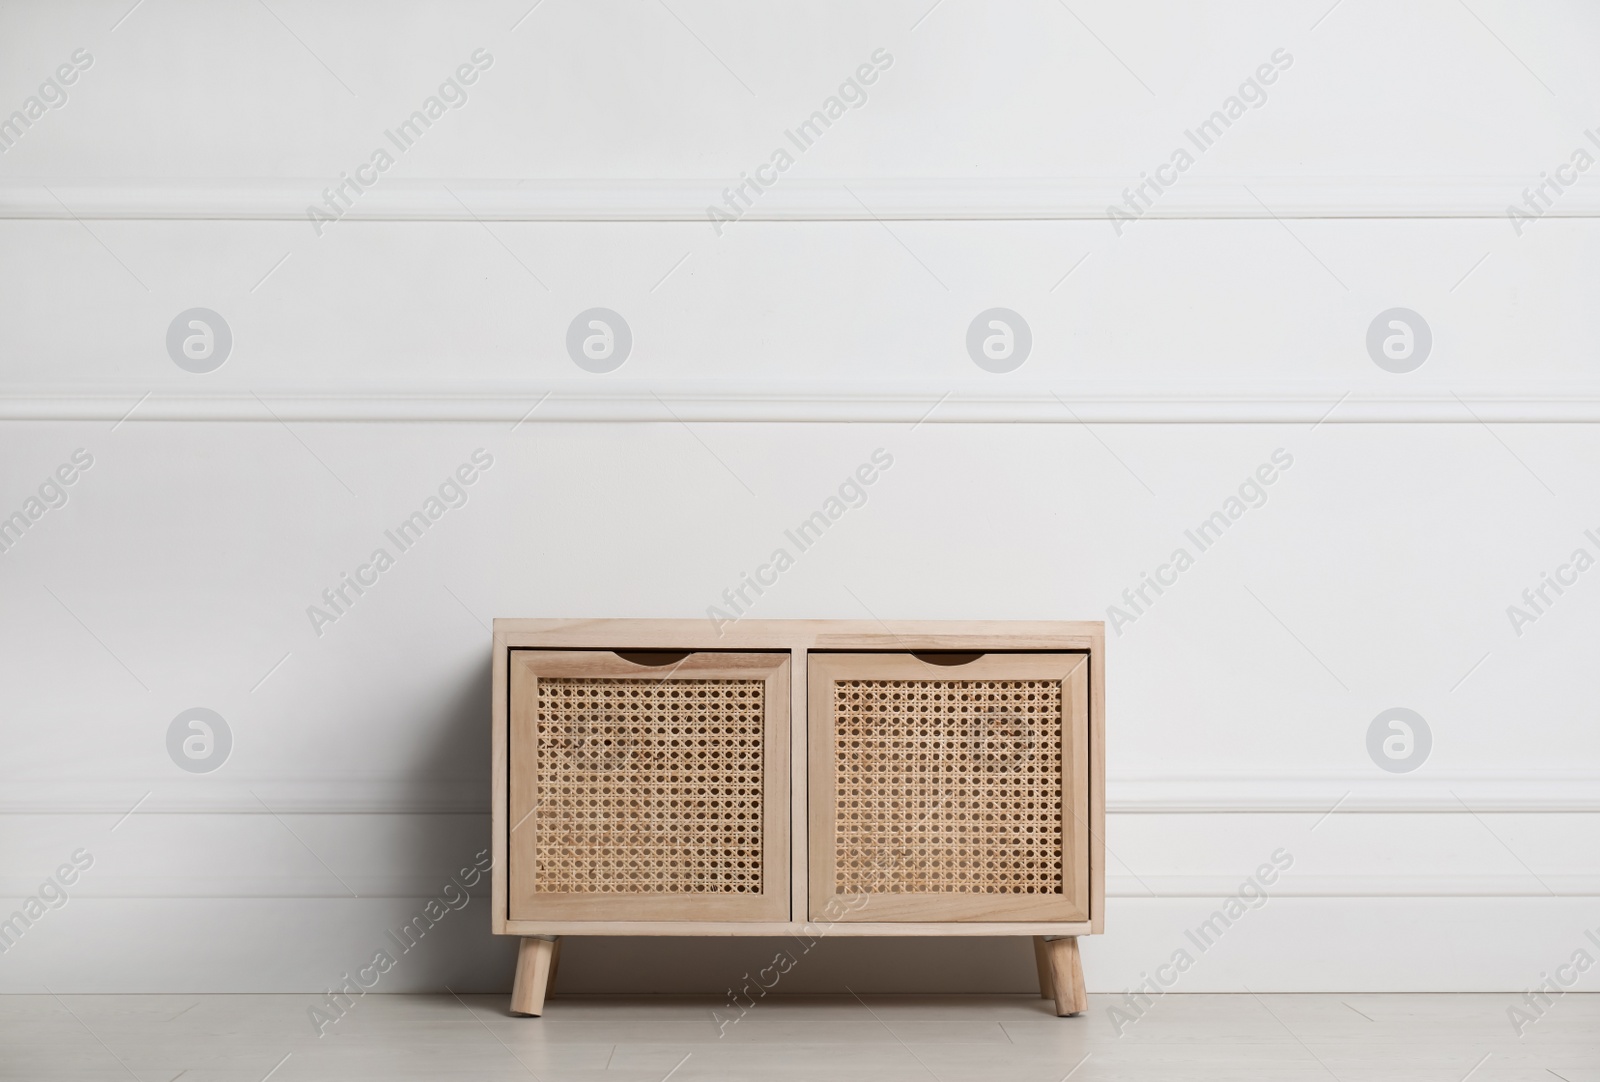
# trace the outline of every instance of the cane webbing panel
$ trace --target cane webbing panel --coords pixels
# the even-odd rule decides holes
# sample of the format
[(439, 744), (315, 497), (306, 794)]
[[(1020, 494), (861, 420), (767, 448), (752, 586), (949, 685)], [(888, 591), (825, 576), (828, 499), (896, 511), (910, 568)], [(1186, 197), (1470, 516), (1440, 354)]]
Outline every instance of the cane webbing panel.
[(835, 874), (837, 893), (1062, 894), (1062, 686), (1055, 680), (838, 680), (833, 695), (836, 781)]
[(762, 680), (543, 678), (538, 679), (536, 848), (535, 893), (678, 894), (760, 894), (762, 889), (762, 831), (764, 684)]

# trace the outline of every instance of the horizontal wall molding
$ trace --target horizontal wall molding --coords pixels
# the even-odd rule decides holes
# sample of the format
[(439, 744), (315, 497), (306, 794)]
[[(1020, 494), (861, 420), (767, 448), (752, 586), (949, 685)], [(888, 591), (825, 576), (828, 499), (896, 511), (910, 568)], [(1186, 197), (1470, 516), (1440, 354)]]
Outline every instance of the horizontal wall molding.
[[(94, 874), (86, 874), (70, 893), (73, 898), (131, 899), (193, 899), (216, 898), (247, 899), (425, 899), (441, 897), (452, 878), (452, 871), (442, 868), (434, 875), (362, 875), (344, 871), (336, 878), (329, 872), (272, 876), (241, 874), (146, 876), (109, 873), (97, 867)], [(13, 875), (0, 878), (0, 899), (21, 899), (38, 891), (42, 876), (26, 877)], [(487, 895), (487, 880), (483, 880), (470, 891), (476, 896)]]
[(503, 384), (390, 384), (310, 389), (216, 385), (196, 376), (195, 383), (108, 387), (17, 387), (0, 390), (0, 421), (214, 422), (679, 422), (1090, 423), (1600, 423), (1600, 383), (1448, 384), (1397, 377), (1384, 384), (1188, 382), (1153, 380), (1143, 384), (1013, 382), (1001, 375), (982, 382), (916, 380), (897, 383), (827, 383), (772, 380), (758, 383), (688, 381), (651, 383), (598, 376), (591, 379)]
[[(1600, 897), (1600, 875), (1464, 875), (1456, 873), (1433, 873), (1398, 875), (1365, 873), (1348, 875), (1298, 874), (1290, 871), (1264, 890), (1271, 897), (1328, 898), (1367, 897)], [(1112, 871), (1107, 874), (1107, 895), (1117, 897), (1222, 899), (1239, 894), (1244, 876), (1192, 875), (1143, 876), (1119, 875)]]
[(490, 797), (488, 782), (337, 779), (303, 782), (226, 782), (198, 779), (191, 781), (0, 781), (0, 815), (75, 815), (108, 816), (119, 825), (127, 817), (168, 814), (350, 815), (489, 815)]
[[(1354, 813), (1600, 813), (1600, 774), (1558, 774), (1432, 776), (1190, 774), (1181, 776), (1112, 776), (1107, 783), (1107, 810), (1116, 814), (1303, 814), (1313, 816)], [(186, 814), (335, 815), (339, 814), (488, 815), (490, 797), (487, 781), (426, 782), (414, 781), (219, 782), (196, 779), (191, 782), (44, 782), (15, 780), (0, 782), (0, 815), (83, 815), (104, 816)]]
[(1198, 773), (1182, 775), (1109, 777), (1107, 784), (1108, 811), (1129, 814), (1216, 813), (1301, 813), (1319, 815), (1357, 813), (1420, 813), (1475, 814), (1487, 812), (1600, 812), (1600, 774), (1502, 774), (1486, 771), (1469, 774), (1371, 775), (1239, 775)]
[[(151, 876), (121, 875), (98, 869), (70, 891), (73, 898), (128, 899), (392, 899), (425, 900), (443, 895), (451, 870), (441, 869), (434, 874), (363, 875), (344, 870), (336, 880), (330, 873), (272, 876), (219, 874), (203, 876)], [(1432, 897), (1467, 898), (1600, 897), (1600, 875), (1511, 875), (1409, 874), (1303, 875), (1288, 873), (1266, 889), (1269, 897), (1324, 898), (1369, 897), (1419, 898)], [(1190, 898), (1220, 900), (1239, 893), (1245, 875), (1118, 875), (1114, 871), (1107, 874), (1107, 894), (1111, 897), (1134, 899)], [(0, 876), (0, 899), (22, 899), (38, 891), (41, 877)], [(474, 896), (485, 893), (486, 883), (471, 889)]]
[[(1108, 206), (1124, 208), (1134, 176), (1104, 177), (985, 179), (783, 179), (738, 205), (740, 221), (997, 220), (1102, 220), (1109, 226)], [(382, 178), (351, 199), (340, 220), (391, 221), (449, 221), (698, 222), (710, 227), (709, 206), (724, 207), (729, 178), (627, 180), (598, 178), (503, 180)], [(1521, 177), (1325, 177), (1321, 178), (1187, 177), (1158, 194), (1140, 217), (1157, 219), (1504, 218), (1509, 204), (1520, 204), (1531, 178)], [(309, 206), (325, 207), (327, 178), (200, 181), (44, 179), (0, 181), (0, 219), (249, 220), (309, 220)], [(1600, 191), (1577, 184), (1564, 192), (1542, 216), (1572, 218), (1600, 217)]]

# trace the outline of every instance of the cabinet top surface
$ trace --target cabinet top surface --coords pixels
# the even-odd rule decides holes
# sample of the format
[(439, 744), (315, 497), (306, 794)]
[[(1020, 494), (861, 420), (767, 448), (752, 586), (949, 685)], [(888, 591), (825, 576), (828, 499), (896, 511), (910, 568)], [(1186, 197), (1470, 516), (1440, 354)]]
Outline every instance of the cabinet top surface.
[(942, 621), (662, 619), (534, 619), (498, 618), (493, 621), (496, 644), (512, 648), (549, 646), (566, 648), (639, 649), (671, 647), (701, 650), (766, 649), (804, 649), (941, 650), (964, 649), (1013, 650), (1099, 650), (1104, 648), (1104, 623), (1100, 621)]

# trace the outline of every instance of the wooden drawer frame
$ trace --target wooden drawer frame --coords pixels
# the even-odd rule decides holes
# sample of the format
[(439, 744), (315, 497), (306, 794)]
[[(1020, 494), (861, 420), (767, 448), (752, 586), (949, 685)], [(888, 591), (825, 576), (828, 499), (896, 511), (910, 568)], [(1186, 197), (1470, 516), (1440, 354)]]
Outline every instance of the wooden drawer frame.
[(708, 920), (784, 920), (790, 907), (789, 825), (787, 799), (789, 785), (790, 655), (779, 652), (698, 652), (655, 666), (605, 651), (559, 650), (515, 650), (510, 661), (511, 691), (525, 680), (536, 697), (538, 680), (579, 677), (661, 684), (673, 680), (734, 679), (759, 680), (765, 685), (763, 743), (762, 892), (748, 895), (635, 895), (518, 891), (517, 873), (525, 868), (530, 878), (537, 859), (539, 817), (533, 812), (543, 801), (537, 785), (538, 760), (534, 735), (535, 719), (526, 708), (528, 698), (511, 695), (509, 747), (528, 746), (527, 773), (519, 777), (513, 756), (508, 755), (508, 914), (517, 913), (525, 920)]
[(790, 652), (790, 720), (807, 718), (808, 655), (812, 652), (1070, 652), (1088, 655), (1088, 919), (1083, 921), (839, 921), (829, 925), (829, 935), (1075, 936), (1102, 932), (1104, 915), (1104, 625), (1100, 622), (973, 622), (743, 621), (717, 629), (708, 620), (554, 620), (498, 619), (494, 620), (492, 790), (492, 930), (497, 934), (528, 936), (599, 934), (768, 936), (817, 933), (817, 925), (809, 916), (807, 725), (789, 725), (789, 919), (751, 921), (707, 920), (511, 920), (507, 903), (509, 665), (512, 650), (549, 650)]
[[(919, 659), (915, 654), (815, 652), (808, 657), (809, 821), (809, 913), (824, 913), (838, 893), (830, 888), (835, 872), (836, 791), (836, 735), (831, 686), (836, 679), (935, 681), (1050, 679), (1061, 681), (1062, 752), (1060, 838), (1064, 853), (1074, 858), (1089, 851), (1088, 737), (1088, 660), (1080, 653), (988, 653), (962, 664), (946, 665)], [(1026, 921), (1080, 922), (1089, 918), (1089, 872), (1079, 859), (1064, 860), (1060, 897), (980, 893), (868, 893), (860, 896), (859, 908), (841, 908), (840, 921), (915, 921), (919, 922)]]

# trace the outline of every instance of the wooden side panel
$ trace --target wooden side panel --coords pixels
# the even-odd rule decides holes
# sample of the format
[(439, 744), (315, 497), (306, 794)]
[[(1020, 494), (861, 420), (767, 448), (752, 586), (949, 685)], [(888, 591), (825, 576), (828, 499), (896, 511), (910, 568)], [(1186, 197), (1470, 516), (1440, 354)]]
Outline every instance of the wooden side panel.
[(1093, 643), (1089, 660), (1090, 702), (1089, 706), (1090, 798), (1090, 899), (1089, 908), (1092, 934), (1103, 933), (1105, 909), (1106, 832), (1106, 647), (1103, 624), (1096, 624), (1093, 634)]
[(509, 794), (507, 785), (508, 761), (507, 755), (508, 733), (508, 669), (509, 653), (500, 635), (498, 631), (492, 636), (491, 749), (491, 926), (493, 934), (508, 934), (507, 923), (508, 828), (507, 813)]
[(1062, 681), (1062, 775), (1063, 835), (1066, 840), (1063, 873), (1064, 893), (1073, 900), (1075, 910), (1070, 919), (1089, 919), (1091, 915), (1092, 850), (1091, 845), (1091, 791), (1089, 683), (1090, 666), (1087, 658), (1080, 658), (1078, 663)]
[(808, 755), (807, 743), (809, 727), (806, 723), (806, 705), (808, 694), (808, 653), (798, 649), (792, 656), (789, 767), (789, 830), (788, 834), (791, 883), (789, 915), (794, 919), (803, 919), (808, 907), (809, 876)]

